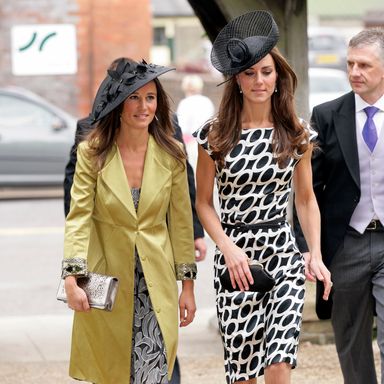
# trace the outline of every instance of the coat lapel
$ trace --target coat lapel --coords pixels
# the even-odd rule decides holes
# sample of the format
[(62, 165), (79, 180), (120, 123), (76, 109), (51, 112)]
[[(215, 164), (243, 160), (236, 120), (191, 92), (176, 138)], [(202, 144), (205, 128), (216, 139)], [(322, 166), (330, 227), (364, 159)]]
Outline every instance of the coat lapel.
[(113, 147), (106, 161), (107, 165), (100, 171), (100, 176), (104, 182), (115, 196), (125, 208), (136, 220), (140, 216), (148, 209), (157, 195), (162, 191), (164, 184), (168, 182), (171, 177), (171, 172), (163, 163), (166, 156), (156, 143), (152, 135), (149, 135), (147, 151), (145, 157), (144, 170), (138, 210), (136, 214), (136, 212), (127, 178), (125, 172), (123, 162), (116, 144)]
[(339, 144), (347, 165), (349, 171), (354, 181), (359, 188), (360, 186), (360, 177), (356, 131), (356, 126), (354, 93), (352, 91), (345, 100), (338, 111), (334, 111), (333, 119), (335, 129)]
[(168, 182), (171, 177), (171, 171), (164, 165), (164, 161), (167, 157), (155, 141), (151, 134), (149, 135), (148, 146), (145, 159), (144, 170), (139, 203), (138, 210), (138, 216), (140, 217), (151, 205), (158, 193), (162, 191), (163, 186)]
[(123, 163), (121, 158), (120, 153), (116, 144), (114, 144), (113, 148), (108, 156), (107, 161), (106, 160), (107, 165), (100, 171), (100, 175), (102, 179), (111, 191), (120, 202), (136, 220), (137, 217), (136, 212), (134, 205), (133, 200), (128, 182), (125, 172)]

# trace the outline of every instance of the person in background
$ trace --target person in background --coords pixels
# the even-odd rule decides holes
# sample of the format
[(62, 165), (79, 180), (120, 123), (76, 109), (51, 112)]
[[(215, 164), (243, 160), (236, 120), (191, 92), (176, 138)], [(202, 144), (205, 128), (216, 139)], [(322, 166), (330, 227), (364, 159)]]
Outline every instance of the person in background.
[[(321, 286), (317, 286), (317, 297), (316, 308), (319, 319), (331, 318), (340, 365), (346, 384), (377, 383), (372, 344), (373, 313), (377, 313), (377, 342), (380, 350), (381, 366), (381, 383), (384, 384), (384, 193), (384, 29), (366, 29), (354, 36), (349, 42), (347, 53), (347, 70), (352, 91), (334, 100), (314, 107), (311, 118), (311, 125), (318, 133), (319, 149), (312, 158), (313, 184), (321, 215), (321, 245), (325, 263), (330, 268), (334, 284), (331, 296), (333, 305), (327, 305), (321, 298), (323, 291)], [(297, 220), (295, 230), (300, 248), (303, 252), (308, 250)]]
[[(97, 93), (89, 121), (95, 126), (77, 148), (77, 160), (71, 193), (70, 209), (66, 219), (63, 267), (62, 271), (69, 307), (75, 310), (70, 367), (70, 375), (77, 379), (100, 383), (169, 383), (176, 357), (178, 327), (177, 312), (179, 307), (180, 326), (186, 326), (193, 320), (195, 311), (193, 284), (196, 274), (192, 227), (192, 218), (186, 171), (185, 153), (181, 145), (174, 139), (167, 96), (157, 77), (172, 69), (122, 58), (108, 72)], [(119, 288), (113, 312), (90, 309), (86, 295), (76, 282), (76, 277), (86, 275), (88, 271), (119, 277)], [(176, 279), (182, 280), (182, 290), (178, 300)]]
[(183, 92), (185, 96), (179, 103), (176, 111), (181, 128), (186, 142), (190, 141), (194, 132), (210, 119), (213, 117), (215, 110), (212, 101), (206, 96), (202, 95), (202, 92), (204, 84), (203, 80), (198, 74), (193, 74), (184, 76), (181, 86)]
[[(259, 376), (264, 375), (266, 384), (289, 384), (291, 368), (296, 367), (298, 346), (305, 292), (305, 275), (313, 276), (322, 281), (325, 287), (324, 299), (328, 298), (331, 287), (330, 273), (323, 263), (320, 248), (320, 217), (311, 182), (311, 156), (315, 132), (295, 114), (294, 95), (297, 79), (294, 72), (275, 46), (278, 40), (278, 28), (270, 13), (263, 11), (255, 11), (235, 18), (220, 31), (213, 45), (211, 57), (213, 65), (227, 77), (217, 118), (196, 131), (195, 136), (199, 145), (198, 151), (196, 208), (202, 224), (217, 246), (214, 260), (217, 315), (224, 348), (226, 383), (254, 384)], [(296, 206), (312, 256), (306, 264), (303, 256), (298, 249), (286, 216), (292, 181), (296, 190)], [(275, 286), (265, 293), (249, 290), (254, 281), (249, 268), (249, 262), (258, 262), (275, 280)], [(214, 180), (217, 184), (221, 217), (217, 215), (213, 202)], [(229, 270), (233, 291), (224, 288), (220, 278)]]

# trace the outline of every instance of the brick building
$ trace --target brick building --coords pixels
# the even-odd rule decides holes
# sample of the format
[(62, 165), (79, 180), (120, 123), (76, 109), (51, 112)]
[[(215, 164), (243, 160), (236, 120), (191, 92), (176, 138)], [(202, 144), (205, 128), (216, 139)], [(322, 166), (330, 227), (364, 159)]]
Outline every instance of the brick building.
[[(117, 57), (126, 56), (136, 59), (149, 59), (150, 49), (152, 42), (151, 4), (149, 0), (59, 0), (14, 0), (0, 2), (0, 86), (14, 85), (26, 88), (40, 95), (76, 116), (80, 117), (88, 114), (96, 91), (105, 74), (105, 70), (109, 63)], [(12, 63), (14, 53), (11, 48), (12, 32), (15, 26), (62, 25), (74, 25), (76, 33), (76, 41), (77, 69), (73, 74), (56, 74), (20, 75), (14, 73)], [(23, 63), (26, 67), (29, 63)]]

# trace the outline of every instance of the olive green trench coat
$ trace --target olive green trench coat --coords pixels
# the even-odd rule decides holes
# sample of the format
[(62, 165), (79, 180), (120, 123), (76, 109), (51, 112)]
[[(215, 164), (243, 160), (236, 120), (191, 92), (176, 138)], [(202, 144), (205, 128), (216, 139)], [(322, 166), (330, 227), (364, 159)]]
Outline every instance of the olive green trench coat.
[(67, 218), (65, 230), (64, 261), (79, 260), (84, 261), (87, 270), (119, 277), (119, 288), (113, 312), (94, 309), (89, 313), (74, 313), (70, 367), (70, 375), (75, 378), (99, 384), (122, 384), (130, 382), (135, 255), (135, 246), (140, 258), (151, 300), (165, 343), (169, 376), (172, 372), (176, 355), (178, 336), (178, 290), (175, 272), (195, 269), (192, 219), (186, 172), (174, 158), (163, 150), (150, 134), (146, 153), (139, 205), (136, 212), (120, 154), (117, 145), (113, 146), (101, 171), (95, 172), (87, 154), (87, 142), (81, 143), (78, 148), (78, 157), (71, 195), (71, 209)]

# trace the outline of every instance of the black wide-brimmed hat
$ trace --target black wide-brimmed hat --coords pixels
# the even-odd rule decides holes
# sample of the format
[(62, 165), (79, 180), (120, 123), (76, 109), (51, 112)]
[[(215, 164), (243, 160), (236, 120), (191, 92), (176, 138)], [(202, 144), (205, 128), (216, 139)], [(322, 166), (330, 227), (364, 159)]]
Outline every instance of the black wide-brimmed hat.
[(225, 75), (235, 75), (255, 64), (268, 54), (276, 44), (279, 37), (279, 33), (277, 25), (272, 16), (268, 11), (258, 11), (250, 12), (240, 16), (232, 20), (220, 31), (213, 44), (211, 55), (211, 61), (213, 66), (219, 71)]
[(138, 62), (128, 59), (123, 58), (118, 63), (115, 70), (109, 69), (106, 77), (102, 82), (97, 92), (90, 116), (92, 124), (103, 118), (121, 104), (127, 97), (140, 88), (164, 73), (176, 69), (168, 67), (152, 64), (148, 64), (144, 61)]

